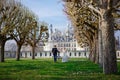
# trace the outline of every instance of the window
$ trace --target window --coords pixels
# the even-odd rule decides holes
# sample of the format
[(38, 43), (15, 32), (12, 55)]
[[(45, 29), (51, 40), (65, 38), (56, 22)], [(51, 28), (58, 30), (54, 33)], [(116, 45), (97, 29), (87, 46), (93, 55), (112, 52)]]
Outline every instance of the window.
[(47, 53), (45, 53), (45, 56), (47, 56)]
[(76, 53), (73, 54), (76, 56)]
[(74, 44), (74, 47), (76, 47), (76, 44)]
[(86, 56), (86, 52), (85, 51), (84, 56)]
[(35, 53), (35, 56), (37, 56), (37, 53)]
[(20, 53), (21, 55), (22, 57), (22, 53)]
[(68, 55), (71, 56), (71, 53)]
[(119, 53), (118, 51), (118, 55), (119, 57)]
[(42, 53), (40, 53), (40, 56), (42, 56)]
[(73, 48), (73, 43), (72, 46)]
[(81, 56), (81, 53), (79, 51), (79, 56)]
[(51, 52), (50, 55), (51, 57)]
[(5, 54), (8, 55), (8, 53)]
[(31, 57), (31, 52), (30, 55)]
[(60, 56), (60, 53), (58, 53), (58, 56)]
[(65, 43), (64, 46), (65, 47), (66, 47)]
[(76, 48), (74, 48), (74, 51), (76, 51)]
[(66, 44), (66, 47), (68, 47), (68, 44)]

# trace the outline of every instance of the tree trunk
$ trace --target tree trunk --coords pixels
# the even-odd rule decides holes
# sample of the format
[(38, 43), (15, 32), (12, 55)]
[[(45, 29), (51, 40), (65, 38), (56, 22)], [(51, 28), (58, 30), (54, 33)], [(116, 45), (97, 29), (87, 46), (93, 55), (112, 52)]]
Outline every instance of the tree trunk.
[(89, 57), (90, 61), (94, 62), (95, 64), (95, 59), (96, 53), (95, 48), (95, 44), (93, 43), (90, 48), (90, 53)]
[(99, 24), (98, 28), (99, 26), (98, 31), (98, 47), (99, 45), (98, 50), (99, 58), (98, 56), (99, 60), (98, 63), (100, 67), (103, 67), (103, 48), (102, 44), (103, 46), (102, 39), (102, 33), (101, 29), (102, 31), (101, 27), (101, 23), (100, 25), (101, 21), (100, 16), (99, 18)]
[(93, 41), (92, 40), (92, 44), (90, 46), (90, 51), (89, 58), (92, 62), (97, 63), (98, 63), (98, 43), (97, 32), (96, 34)]
[(95, 62), (96, 63), (98, 64), (99, 62), (99, 57), (98, 44), (98, 38), (96, 36), (95, 47), (96, 48), (95, 51), (96, 51)]
[(2, 40), (0, 43), (0, 62), (4, 62), (4, 50), (5, 42), (7, 41)]
[(35, 59), (35, 46), (33, 46), (32, 49), (32, 59)]
[(93, 48), (91, 43), (90, 48), (89, 60), (93, 62)]
[(18, 46), (16, 56), (16, 60), (19, 61), (20, 59), (20, 55), (21, 45), (18, 44)]
[(98, 33), (99, 38), (98, 36), (98, 44), (99, 42), (98, 46), (100, 47), (98, 47), (99, 53), (99, 62), (98, 62), (100, 67), (103, 67), (103, 52), (102, 39), (102, 32), (100, 28), (99, 31), (99, 35)]
[(92, 53), (93, 51), (92, 56), (92, 60), (95, 64), (96, 58), (96, 44), (94, 40), (93, 46), (93, 50)]
[(102, 31), (103, 45), (103, 66), (104, 64), (103, 69), (105, 74), (110, 74), (118, 72), (117, 71), (117, 65), (116, 58), (115, 45), (114, 30), (114, 22), (113, 24), (114, 20), (113, 17), (111, 13), (112, 12), (106, 11), (105, 12), (103, 15), (101, 25)]

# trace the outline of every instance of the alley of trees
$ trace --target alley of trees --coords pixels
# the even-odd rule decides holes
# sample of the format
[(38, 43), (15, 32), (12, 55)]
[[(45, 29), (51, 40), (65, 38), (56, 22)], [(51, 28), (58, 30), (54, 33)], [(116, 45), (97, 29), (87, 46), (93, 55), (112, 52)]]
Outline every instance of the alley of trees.
[(63, 0), (64, 7), (64, 11), (68, 17), (74, 27), (75, 36), (76, 36), (78, 42), (83, 46), (84, 46), (88, 45), (90, 48), (90, 52), (89, 59), (95, 63), (99, 64), (102, 68), (103, 66), (103, 71), (106, 75), (107, 74), (117, 73), (118, 69), (117, 68), (116, 54), (115, 45), (114, 31), (120, 29), (120, 23), (116, 23), (116, 20), (120, 18), (120, 0)]
[[(117, 73), (118, 69), (117, 68), (117, 62), (116, 55), (115, 44), (114, 31), (120, 29), (120, 24), (115, 22), (117, 21), (116, 20), (120, 18), (120, 0), (62, 0), (63, 2), (64, 7), (64, 11), (74, 27), (75, 33), (74, 33), (78, 42), (81, 46), (89, 46), (90, 50), (90, 52), (89, 59), (95, 63), (99, 64), (103, 69), (103, 72), (106, 74), (110, 74)], [(20, 54), (21, 46), (25, 44), (27, 44), (31, 45), (32, 49), (32, 59), (35, 59), (35, 48), (37, 43), (41, 40), (43, 41), (41, 42), (47, 41), (48, 37), (48, 28), (46, 23), (42, 22), (40, 22), (37, 16), (33, 12), (16, 0), (0, 0), (0, 62), (4, 62), (4, 47), (7, 40), (13, 39), (15, 40), (17, 44), (17, 48), (16, 59), (18, 62), (20, 59)]]
[(37, 43), (41, 40), (43, 42), (47, 40), (48, 36), (48, 32), (47, 23), (43, 22), (40, 22), (37, 16), (33, 12), (16, 0), (0, 0), (0, 62), (4, 62), (4, 48), (6, 41), (10, 40), (11, 39), (15, 40), (17, 45), (16, 60), (19, 61), (20, 59), (20, 52), (22, 45), (26, 45), (29, 44), (32, 48), (32, 59), (35, 59), (35, 48)]

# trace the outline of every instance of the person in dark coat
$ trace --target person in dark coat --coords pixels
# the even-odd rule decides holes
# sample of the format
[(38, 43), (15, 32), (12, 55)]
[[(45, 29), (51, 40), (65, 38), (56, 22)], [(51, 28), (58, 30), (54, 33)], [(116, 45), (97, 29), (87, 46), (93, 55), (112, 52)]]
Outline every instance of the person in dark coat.
[(54, 56), (54, 62), (58, 61), (57, 60), (57, 53), (59, 53), (58, 48), (57, 50), (56, 46), (55, 44), (53, 49), (52, 47), (53, 58)]

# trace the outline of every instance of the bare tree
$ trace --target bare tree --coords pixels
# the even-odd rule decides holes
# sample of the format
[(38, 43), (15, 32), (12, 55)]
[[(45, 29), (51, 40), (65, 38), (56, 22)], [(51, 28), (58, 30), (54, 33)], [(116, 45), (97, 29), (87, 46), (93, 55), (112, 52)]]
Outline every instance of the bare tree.
[(21, 48), (24, 43), (26, 38), (30, 32), (30, 31), (36, 27), (35, 22), (36, 22), (35, 15), (28, 9), (24, 6), (20, 4), (19, 7), (20, 8), (19, 11), (18, 16), (16, 16), (18, 20), (18, 22), (15, 26), (14, 30), (11, 35), (11, 37), (15, 40), (17, 44), (17, 48), (16, 59), (18, 62), (20, 59), (20, 52)]
[(98, 58), (96, 58), (98, 55), (97, 49), (98, 49), (97, 47), (98, 43), (97, 45), (98, 38), (97, 40), (98, 36), (98, 19), (97, 14), (94, 13), (93, 15), (92, 12), (89, 8), (85, 7), (81, 7), (83, 6), (79, 3), (65, 3), (65, 7), (64, 11), (67, 13), (68, 17), (71, 21), (74, 27), (75, 36), (76, 36), (78, 43), (82, 46), (88, 46), (89, 44), (90, 48), (90, 58), (89, 56), (90, 60), (92, 60), (94, 62), (98, 63)]
[(104, 54), (100, 54), (104, 57), (101, 57), (103, 61), (102, 60), (103, 66), (103, 72), (106, 74), (116, 73), (117, 71), (117, 65), (116, 58), (115, 47), (114, 32), (114, 28), (117, 28), (117, 30), (120, 26), (115, 26), (114, 20), (114, 16), (113, 13), (116, 14), (116, 11), (119, 11), (118, 7), (119, 9), (120, 7), (120, 1), (118, 0), (113, 0), (115, 1), (111, 0), (88, 0), (90, 1), (86, 0), (63, 0), (68, 3), (73, 3), (73, 6), (80, 6), (78, 5), (82, 6), (82, 7), (78, 9), (84, 8), (88, 8), (94, 13), (92, 14), (97, 13), (99, 17), (99, 29), (101, 32), (102, 46), (103, 50), (100, 51)]
[(32, 59), (35, 59), (35, 48), (36, 48), (38, 43), (41, 41), (44, 43), (47, 39), (48, 41), (48, 28), (46, 23), (42, 22), (40, 23), (35, 23), (35, 25), (36, 27), (32, 30), (31, 31), (29, 34), (29, 35), (28, 37), (27, 35), (26, 42), (32, 46)]
[(16, 17), (14, 16), (18, 11), (17, 5), (15, 1), (13, 0), (0, 0), (0, 62), (4, 62), (4, 50), (5, 42), (10, 39), (12, 38), (10, 37), (11, 31), (13, 31), (14, 27), (16, 24)]

